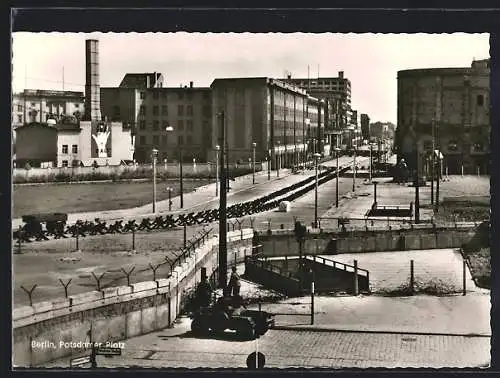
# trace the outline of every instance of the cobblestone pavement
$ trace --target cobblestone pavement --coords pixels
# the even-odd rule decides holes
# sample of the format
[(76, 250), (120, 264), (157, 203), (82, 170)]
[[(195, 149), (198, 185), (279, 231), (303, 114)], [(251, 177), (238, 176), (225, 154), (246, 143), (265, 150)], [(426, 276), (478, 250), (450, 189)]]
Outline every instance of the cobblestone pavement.
[[(468, 367), (487, 367), (490, 361), (490, 338), (478, 337), (385, 334), (343, 332), (291, 331), (270, 330), (257, 341), (238, 341), (228, 332), (223, 339), (206, 338), (202, 339), (192, 337), (188, 329), (190, 320), (185, 318), (174, 328), (126, 340), (122, 356), (110, 358), (97, 357), (98, 367), (108, 368), (125, 367), (180, 368), (246, 368), (246, 357), (257, 348), (266, 356), (266, 368), (289, 368), (294, 367), (317, 368), (424, 367), (436, 368), (447, 367), (459, 368)], [(55, 362), (48, 367), (68, 367), (69, 360)]]

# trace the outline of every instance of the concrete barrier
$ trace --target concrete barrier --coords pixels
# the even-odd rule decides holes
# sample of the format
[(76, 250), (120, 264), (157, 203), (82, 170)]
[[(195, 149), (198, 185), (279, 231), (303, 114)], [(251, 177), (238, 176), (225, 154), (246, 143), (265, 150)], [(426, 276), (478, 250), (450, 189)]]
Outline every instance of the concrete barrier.
[[(22, 307), (13, 310), (13, 364), (17, 367), (25, 367), (36, 366), (56, 359), (81, 353), (85, 349), (73, 347), (60, 347), (60, 342), (70, 343), (82, 342), (88, 339), (91, 332), (94, 342), (118, 341), (162, 329), (171, 325), (182, 310), (182, 301), (198, 280), (197, 274), (202, 266), (206, 268), (209, 275), (217, 268), (218, 237), (213, 237), (203, 245), (196, 249), (196, 258), (190, 258), (174, 269), (175, 273), (168, 278), (161, 278), (154, 281), (148, 281), (79, 294)], [(228, 233), (228, 257), (235, 252), (239, 261), (244, 261), (245, 251), (251, 251), (253, 231), (244, 229)]]

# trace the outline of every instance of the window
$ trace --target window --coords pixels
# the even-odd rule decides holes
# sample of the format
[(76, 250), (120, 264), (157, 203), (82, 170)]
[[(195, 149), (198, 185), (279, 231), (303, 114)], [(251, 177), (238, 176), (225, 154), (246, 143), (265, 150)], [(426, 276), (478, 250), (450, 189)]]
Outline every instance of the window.
[(73, 154), (77, 154), (78, 152), (78, 145), (74, 144), (72, 146), (72, 152)]
[(139, 144), (142, 145), (146, 145), (146, 136), (140, 136), (139, 140)]
[(79, 103), (75, 103), (75, 108), (79, 108), (80, 106), (80, 104)]
[(162, 115), (168, 115), (168, 106), (166, 105), (162, 105)]
[(140, 120), (139, 122), (139, 126), (140, 130), (145, 130), (146, 128), (146, 124), (145, 120)]
[(473, 147), (474, 151), (478, 152), (483, 151), (484, 147), (483, 143), (481, 142), (477, 142), (475, 143), (474, 143)]
[(188, 145), (192, 145), (193, 141), (193, 137), (190, 135), (188, 135), (187, 138), (187, 143)]
[(158, 146), (159, 144), (159, 137), (158, 135), (154, 135), (153, 138), (153, 144), (154, 146)]
[(184, 143), (183, 137), (184, 136), (180, 135), (178, 137), (178, 145), (183, 145)]
[(184, 114), (184, 106), (182, 105), (178, 105), (178, 114), (179, 116), (183, 116)]
[(22, 105), (17, 105), (17, 108), (18, 112), (22, 112), (23, 108), (22, 110)]
[(80, 164), (79, 165), (80, 161), (76, 159), (74, 160), (72, 160), (72, 166), (74, 167), (78, 167)]
[(178, 130), (184, 130), (184, 124), (183, 120), (178, 120)]
[(178, 97), (179, 99), (183, 99), (184, 97), (184, 95), (182, 91), (178, 92)]
[(68, 167), (68, 160), (63, 160), (62, 163), (62, 167)]
[(36, 105), (33, 101), (31, 104), (31, 107), (35, 107)]
[(64, 154), (68, 154), (68, 145), (62, 145), (62, 153)]
[(145, 115), (146, 113), (146, 107), (145, 105), (141, 105), (140, 108), (139, 114), (141, 115)]
[(482, 95), (478, 95), (477, 98), (477, 106), (484, 106), (484, 96)]
[(145, 92), (140, 92), (140, 99), (145, 99)]
[(18, 123), (22, 123), (23, 120), (22, 115), (18, 115)]
[(193, 131), (193, 124), (192, 120), (187, 120), (186, 122), (187, 130), (191, 132)]
[(190, 116), (194, 115), (193, 114), (193, 107), (190, 105), (188, 105), (186, 111), (187, 111), (187, 115)]
[(153, 123), (153, 129), (154, 131), (158, 131), (159, 129), (159, 122), (158, 120), (154, 120)]
[(153, 114), (154, 116), (158, 116), (159, 114), (159, 107), (155, 105), (154, 107), (153, 105)]
[(158, 91), (154, 91), (153, 94), (153, 98), (154, 100), (158, 100), (159, 98), (159, 93)]
[(449, 140), (448, 146), (448, 150), (451, 151), (457, 151), (458, 149), (458, 145), (456, 141), (452, 140), (450, 142)]
[(161, 144), (164, 146), (168, 145), (167, 144), (167, 135), (162, 135)]

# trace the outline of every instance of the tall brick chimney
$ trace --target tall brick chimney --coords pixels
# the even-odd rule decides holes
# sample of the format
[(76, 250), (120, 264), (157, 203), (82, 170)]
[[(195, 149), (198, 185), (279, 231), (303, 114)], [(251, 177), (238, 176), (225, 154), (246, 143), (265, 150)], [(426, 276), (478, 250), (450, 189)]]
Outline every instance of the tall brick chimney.
[(101, 121), (102, 119), (100, 107), (100, 95), (99, 72), (99, 40), (86, 40), (86, 48), (85, 52), (86, 58), (86, 72), (85, 95), (85, 104), (84, 121)]

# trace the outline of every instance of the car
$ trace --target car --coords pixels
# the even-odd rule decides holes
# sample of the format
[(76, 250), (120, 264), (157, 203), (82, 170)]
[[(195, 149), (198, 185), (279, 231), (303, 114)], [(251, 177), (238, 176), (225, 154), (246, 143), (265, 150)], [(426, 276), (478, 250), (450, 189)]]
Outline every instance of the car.
[(274, 326), (274, 315), (265, 311), (251, 310), (238, 308), (234, 308), (231, 302), (235, 301), (235, 297), (220, 297), (216, 304), (200, 308), (192, 314), (191, 330), (194, 335), (203, 336), (214, 334), (222, 334), (226, 329), (233, 330), (242, 338), (248, 340), (252, 340), (265, 334), (268, 330)]

